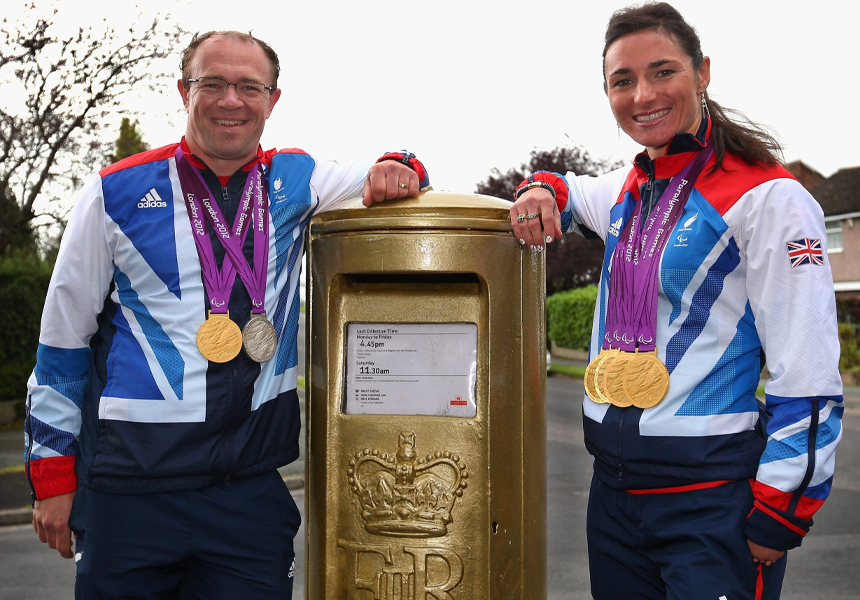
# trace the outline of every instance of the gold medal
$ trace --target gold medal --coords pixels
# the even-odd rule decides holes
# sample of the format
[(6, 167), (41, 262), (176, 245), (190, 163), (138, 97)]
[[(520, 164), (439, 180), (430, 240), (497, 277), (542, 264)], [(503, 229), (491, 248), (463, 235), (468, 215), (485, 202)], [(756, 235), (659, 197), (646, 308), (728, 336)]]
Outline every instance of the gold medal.
[(629, 352), (619, 352), (608, 366), (602, 371), (605, 371), (603, 392), (606, 397), (608, 402), (616, 406), (624, 407), (633, 405), (624, 392), (623, 385), (626, 369), (636, 354)]
[(253, 314), (242, 330), (243, 347), (248, 357), (257, 362), (262, 363), (268, 361), (275, 353), (277, 347), (278, 337), (274, 326), (267, 319), (265, 313)]
[(637, 352), (626, 367), (623, 379), (623, 390), (625, 395), (634, 406), (641, 408), (650, 408), (660, 403), (666, 395), (669, 385), (669, 374), (664, 364), (659, 360), (655, 352)]
[(597, 403), (606, 403), (605, 398), (600, 395), (596, 387), (596, 377), (598, 369), (604, 359), (606, 359), (610, 352), (617, 352), (617, 350), (609, 349), (607, 350), (601, 350), (600, 354), (591, 361), (587, 367), (585, 372), (584, 381), (586, 392), (590, 399)]
[(210, 311), (207, 319), (198, 330), (196, 338), (198, 348), (202, 355), (210, 361), (218, 363), (225, 363), (237, 356), (242, 346), (242, 334), (238, 326), (229, 317), (229, 313), (214, 313)]
[(610, 348), (602, 353), (603, 359), (596, 365), (594, 375), (594, 389), (600, 399), (603, 403), (611, 403), (605, 391), (607, 369), (613, 362), (619, 354), (619, 350)]
[(598, 363), (603, 357), (603, 349), (594, 359), (593, 359), (588, 363), (584, 376), (584, 384), (586, 393), (592, 401), (599, 403), (604, 403), (599, 397), (594, 386), (595, 385), (594, 378), (596, 367)]

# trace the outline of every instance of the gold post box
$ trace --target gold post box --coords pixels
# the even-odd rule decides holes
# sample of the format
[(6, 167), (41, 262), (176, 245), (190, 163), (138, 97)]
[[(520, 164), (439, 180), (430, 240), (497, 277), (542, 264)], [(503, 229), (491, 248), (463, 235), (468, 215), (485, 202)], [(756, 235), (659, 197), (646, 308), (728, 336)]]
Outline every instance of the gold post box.
[(357, 199), (312, 218), (308, 242), (308, 295), (306, 509), (307, 546), (306, 597), (311, 600), (540, 600), (546, 598), (545, 254), (522, 249), (511, 233), (508, 202), (486, 196), (426, 192), (418, 197), (364, 208)]

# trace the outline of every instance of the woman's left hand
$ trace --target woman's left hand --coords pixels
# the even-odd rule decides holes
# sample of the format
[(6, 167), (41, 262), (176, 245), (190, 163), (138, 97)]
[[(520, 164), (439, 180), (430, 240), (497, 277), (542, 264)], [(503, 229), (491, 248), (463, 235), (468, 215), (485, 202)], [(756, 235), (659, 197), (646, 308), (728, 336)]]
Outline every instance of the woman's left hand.
[(762, 564), (767, 567), (771, 566), (785, 554), (785, 551), (776, 550), (759, 545), (747, 539), (754, 562)]

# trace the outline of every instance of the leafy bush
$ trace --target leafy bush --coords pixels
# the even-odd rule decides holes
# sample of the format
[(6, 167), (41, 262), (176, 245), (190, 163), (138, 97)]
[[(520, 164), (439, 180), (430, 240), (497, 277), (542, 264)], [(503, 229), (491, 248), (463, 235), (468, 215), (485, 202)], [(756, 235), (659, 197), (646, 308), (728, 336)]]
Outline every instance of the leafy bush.
[(841, 372), (860, 371), (860, 345), (858, 345), (858, 326), (852, 323), (839, 323), (839, 335), (841, 351), (839, 367)]
[(52, 269), (51, 264), (30, 253), (18, 252), (0, 256), (0, 315), (4, 315), (0, 322), (0, 400), (24, 398), (26, 392), (26, 381), (35, 363), (39, 336), (41, 315)]
[(547, 297), (546, 304), (548, 325), (547, 330), (547, 337), (560, 346), (573, 349), (587, 350), (589, 346), (594, 311), (598, 290), (596, 285), (584, 287), (557, 293)]
[(35, 357), (31, 363), (15, 363), (0, 365), (0, 400), (21, 400), (25, 399), (27, 392), (27, 381), (35, 365)]
[(837, 318), (840, 323), (845, 323), (860, 324), (860, 294), (843, 293), (839, 293), (836, 298)]

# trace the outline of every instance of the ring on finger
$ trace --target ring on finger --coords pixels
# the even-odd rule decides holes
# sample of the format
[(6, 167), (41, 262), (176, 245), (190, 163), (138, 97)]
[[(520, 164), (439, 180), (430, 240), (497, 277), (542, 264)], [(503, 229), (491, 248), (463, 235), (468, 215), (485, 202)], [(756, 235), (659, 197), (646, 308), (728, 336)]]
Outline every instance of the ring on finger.
[(516, 220), (519, 223), (526, 219), (526, 215), (524, 214), (519, 214)]
[(399, 182), (398, 185), (398, 187), (404, 189), (408, 189), (409, 187), (409, 185), (405, 183), (401, 182)]
[(534, 218), (538, 217), (538, 213), (531, 213), (527, 215), (526, 216), (525, 218), (530, 220)]

